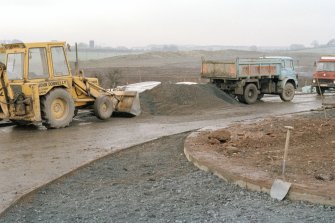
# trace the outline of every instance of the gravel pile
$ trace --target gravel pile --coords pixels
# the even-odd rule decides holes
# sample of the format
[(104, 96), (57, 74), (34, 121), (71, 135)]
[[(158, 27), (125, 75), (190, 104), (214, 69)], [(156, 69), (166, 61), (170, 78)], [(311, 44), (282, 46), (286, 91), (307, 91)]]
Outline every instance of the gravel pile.
[(300, 202), (284, 201), (280, 202), (272, 199), (266, 194), (247, 191), (223, 181), (215, 176), (199, 170), (187, 161), (183, 153), (183, 143), (187, 133), (167, 137), (134, 147), (105, 158), (43, 188), (28, 197), (23, 201), (9, 210), (5, 215), (0, 218), (0, 222), (137, 222), (258, 222), (334, 222), (335, 207), (316, 205)]
[(203, 111), (207, 109), (214, 108), (224, 108), (232, 106), (234, 104), (238, 104), (238, 102), (222, 91), (212, 85), (206, 84), (193, 85), (171, 84), (165, 83), (159, 86), (158, 86), (151, 90), (146, 91), (140, 94), (141, 107), (144, 114), (159, 115), (180, 115), (193, 114), (199, 111)]

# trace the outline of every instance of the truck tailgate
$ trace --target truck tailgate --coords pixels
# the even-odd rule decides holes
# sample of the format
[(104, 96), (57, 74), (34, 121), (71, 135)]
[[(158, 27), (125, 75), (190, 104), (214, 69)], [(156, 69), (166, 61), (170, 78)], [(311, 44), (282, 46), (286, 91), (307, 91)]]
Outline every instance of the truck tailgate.
[(203, 61), (202, 64), (201, 73), (201, 77), (204, 78), (235, 78), (237, 77), (236, 68), (236, 64), (233, 62), (225, 62), (207, 61)]

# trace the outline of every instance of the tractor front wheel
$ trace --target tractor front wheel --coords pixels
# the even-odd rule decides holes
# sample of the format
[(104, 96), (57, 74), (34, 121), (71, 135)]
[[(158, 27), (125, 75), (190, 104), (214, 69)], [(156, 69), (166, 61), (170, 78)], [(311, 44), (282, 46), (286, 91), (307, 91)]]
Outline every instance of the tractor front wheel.
[(112, 99), (108, 96), (103, 96), (96, 98), (96, 99), (94, 103), (94, 113), (96, 117), (102, 120), (104, 120), (110, 118), (112, 114), (114, 109), (113, 107), (113, 103)]

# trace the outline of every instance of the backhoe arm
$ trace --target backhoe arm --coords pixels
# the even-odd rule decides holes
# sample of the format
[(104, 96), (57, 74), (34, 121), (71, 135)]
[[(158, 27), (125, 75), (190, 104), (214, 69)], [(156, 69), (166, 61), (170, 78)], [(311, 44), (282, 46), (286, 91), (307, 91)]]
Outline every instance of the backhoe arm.
[(8, 88), (10, 87), (6, 75), (6, 66), (2, 63), (0, 61), (0, 119), (5, 119), (3, 118), (9, 117), (9, 103)]

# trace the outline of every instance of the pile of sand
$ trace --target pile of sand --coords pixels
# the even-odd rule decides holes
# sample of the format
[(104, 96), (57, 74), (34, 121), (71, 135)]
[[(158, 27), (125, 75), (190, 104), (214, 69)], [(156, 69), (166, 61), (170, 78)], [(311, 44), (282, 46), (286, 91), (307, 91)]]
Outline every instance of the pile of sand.
[(212, 108), (220, 108), (232, 106), (232, 104), (237, 104), (238, 102), (225, 93), (214, 86), (209, 84), (187, 85), (181, 85), (165, 83), (152, 89), (144, 92), (140, 94), (140, 98), (142, 111), (143, 114), (160, 115), (181, 115), (192, 114)]

